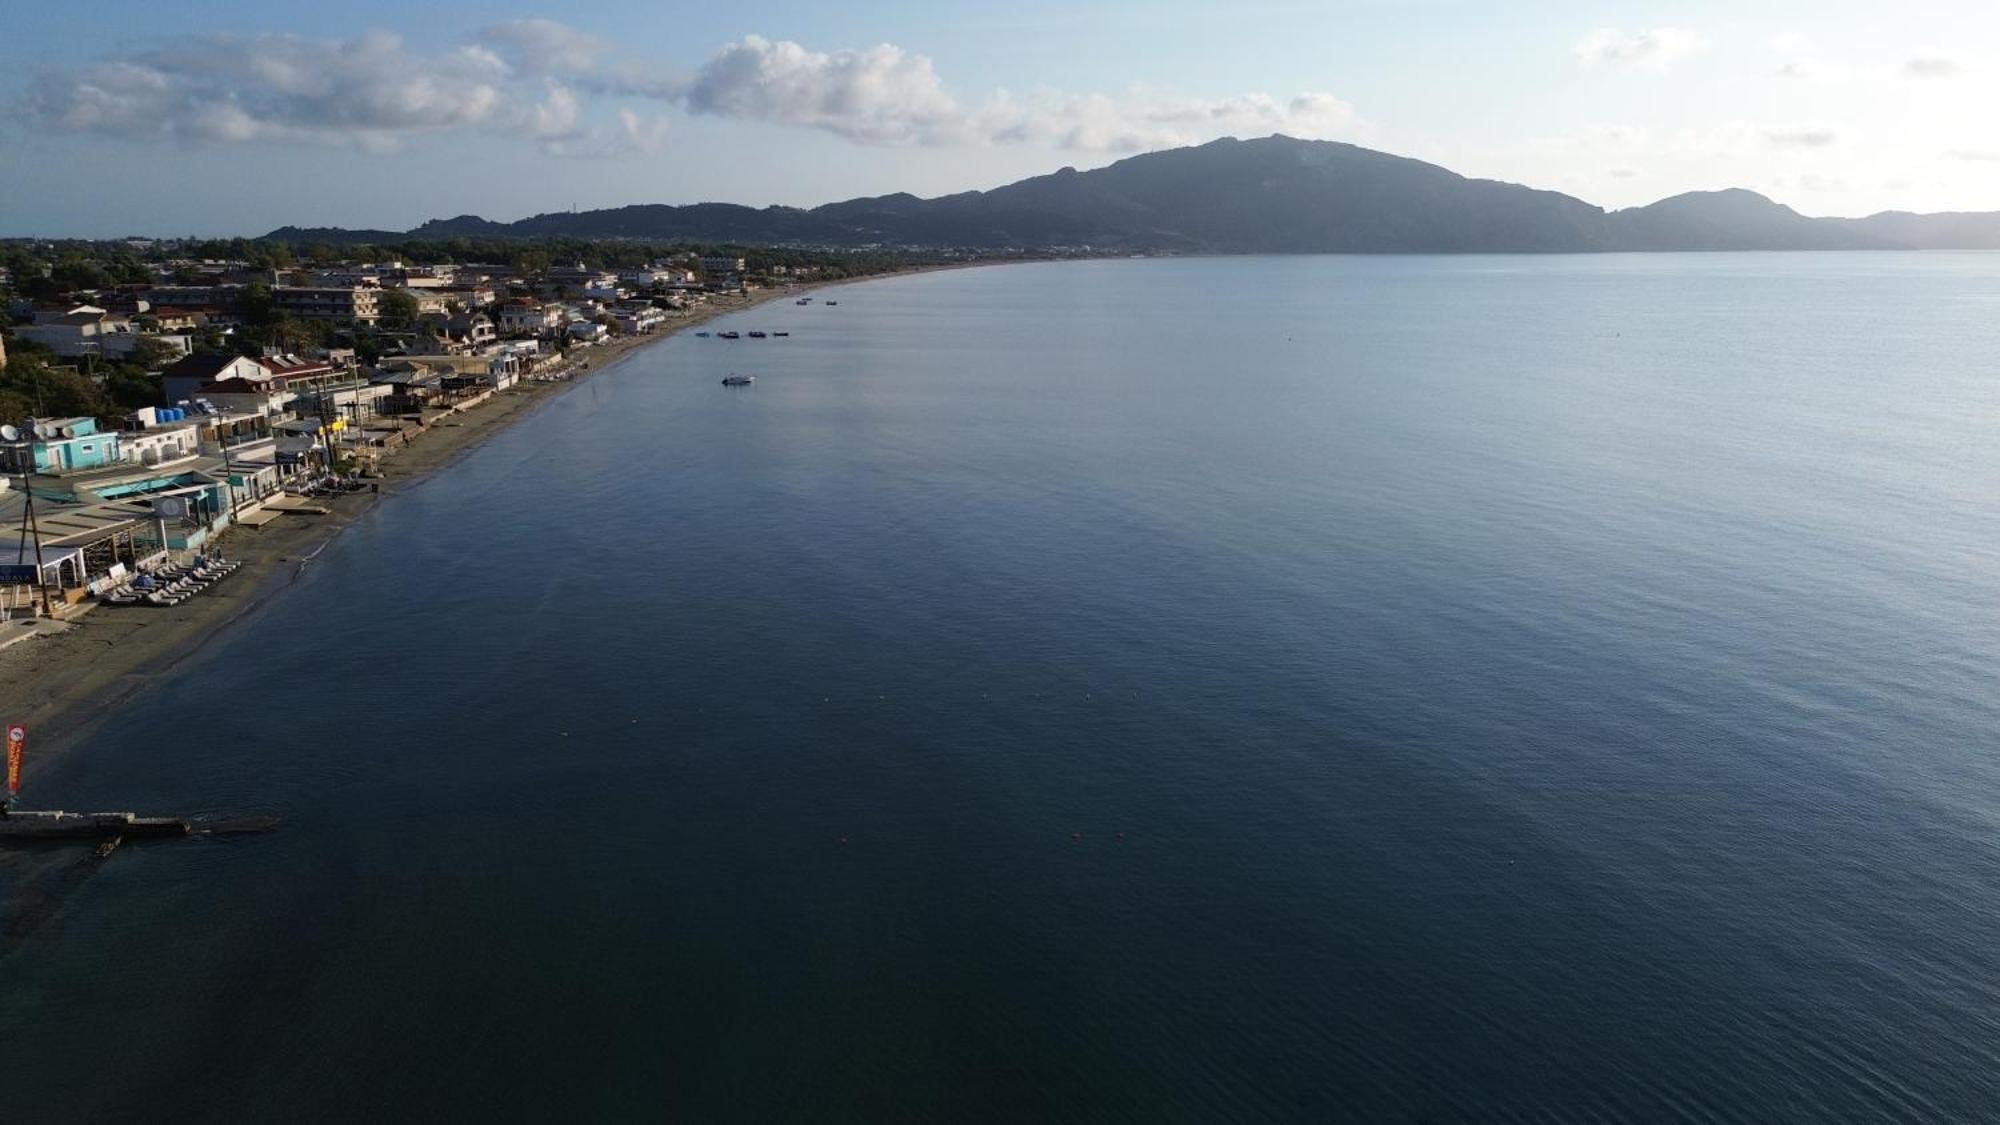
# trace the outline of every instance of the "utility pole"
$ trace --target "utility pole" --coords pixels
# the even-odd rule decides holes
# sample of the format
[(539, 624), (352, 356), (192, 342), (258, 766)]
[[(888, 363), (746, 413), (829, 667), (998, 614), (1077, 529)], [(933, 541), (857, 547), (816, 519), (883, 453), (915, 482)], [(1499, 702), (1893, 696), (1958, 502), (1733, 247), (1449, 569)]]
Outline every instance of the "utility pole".
[(225, 480), (228, 490), (230, 512), (233, 523), (238, 506), (233, 468), (227, 437), (223, 433), (219, 420), (216, 429), (218, 442), (221, 446), (225, 465)]
[[(34, 508), (34, 494), (30, 473), (24, 473), (22, 478), (25, 497), (24, 534), (33, 538), (36, 571), (35, 584), (41, 591), (44, 616), (54, 618), (51, 600), (43, 572), (44, 560)], [(20, 562), (26, 543), (17, 543), (17, 566)]]

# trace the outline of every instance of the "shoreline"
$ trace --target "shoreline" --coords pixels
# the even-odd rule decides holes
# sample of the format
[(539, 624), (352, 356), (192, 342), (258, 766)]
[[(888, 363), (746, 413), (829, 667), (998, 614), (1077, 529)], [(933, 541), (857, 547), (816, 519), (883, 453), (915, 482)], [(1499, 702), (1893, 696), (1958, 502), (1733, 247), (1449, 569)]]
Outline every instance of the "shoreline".
[[(158, 679), (172, 674), (216, 639), (272, 604), (303, 577), (306, 567), (347, 528), (385, 502), (443, 470), (553, 399), (612, 369), (645, 348), (712, 321), (799, 294), (889, 278), (1002, 263), (967, 262), (908, 268), (860, 277), (775, 287), (726, 304), (706, 305), (648, 335), (623, 338), (591, 351), (588, 368), (561, 382), (521, 384), (431, 430), (380, 461), (380, 493), (361, 493), (314, 500), (330, 511), (322, 516), (287, 513), (263, 528), (231, 527), (218, 539), (218, 553), (245, 565), (229, 578), (181, 605), (161, 608), (94, 605), (70, 619), (66, 630), (22, 640), (0, 649), (0, 704), (6, 720), (31, 729), (31, 756), (42, 769), (57, 763), (81, 744), (122, 705)], [(21, 628), (10, 621), (0, 629)]]

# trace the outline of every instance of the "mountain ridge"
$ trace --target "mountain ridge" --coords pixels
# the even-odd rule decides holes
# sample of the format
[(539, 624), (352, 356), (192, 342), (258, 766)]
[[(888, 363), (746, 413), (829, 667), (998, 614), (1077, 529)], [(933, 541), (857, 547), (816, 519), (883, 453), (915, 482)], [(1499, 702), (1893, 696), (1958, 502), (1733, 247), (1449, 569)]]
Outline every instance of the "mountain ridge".
[(390, 242), (410, 239), (567, 237), (716, 243), (947, 248), (994, 251), (1088, 248), (1110, 252), (1280, 253), (1289, 252), (1417, 253), (1726, 250), (2000, 249), (2000, 212), (1915, 213), (1889, 210), (1862, 218), (1813, 218), (1747, 189), (1687, 192), (1641, 207), (1610, 211), (1560, 192), (1462, 175), (1431, 163), (1340, 142), (1310, 141), (1275, 135), (1249, 140), (1231, 138), (1129, 157), (1090, 172), (1068, 167), (991, 189), (923, 198), (904, 192), (832, 202), (811, 208), (706, 202), (681, 205), (653, 203), (577, 212), (549, 212), (506, 223), (469, 215), (430, 220), (406, 232), (284, 226), (262, 237), (286, 242)]

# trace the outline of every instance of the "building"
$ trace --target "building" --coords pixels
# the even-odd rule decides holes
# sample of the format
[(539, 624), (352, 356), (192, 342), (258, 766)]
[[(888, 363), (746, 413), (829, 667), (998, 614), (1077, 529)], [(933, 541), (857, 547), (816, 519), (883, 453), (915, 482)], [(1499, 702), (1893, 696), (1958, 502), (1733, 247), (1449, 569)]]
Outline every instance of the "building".
[(455, 284), (450, 287), (433, 291), (441, 294), (448, 302), (455, 303), (462, 309), (470, 310), (484, 308), (496, 301), (497, 293), (492, 285), (481, 283)]
[(711, 280), (729, 276), (739, 276), (746, 271), (746, 260), (741, 257), (715, 256), (705, 256), (700, 259), (701, 272)]
[(189, 400), (203, 387), (211, 384), (235, 380), (258, 382), (270, 379), (274, 372), (258, 360), (229, 354), (199, 354), (187, 356), (162, 371), (162, 392), (165, 403), (172, 404)]
[(232, 523), (236, 506), (232, 502), (233, 484), (224, 459), (204, 456), (173, 466), (116, 465), (51, 481), (37, 482), (37, 499), (58, 487), (68, 493), (67, 500), (77, 503), (111, 503), (142, 506), (159, 519), (165, 546), (177, 550), (201, 549), (211, 535)]
[(644, 302), (634, 302), (627, 304), (622, 304), (613, 310), (612, 315), (621, 333), (631, 335), (650, 333), (664, 323), (668, 317), (664, 311)]
[(540, 336), (559, 329), (564, 324), (560, 310), (532, 298), (514, 298), (501, 303), (495, 311), (496, 326), (500, 334), (513, 337)]
[[(26, 496), (18, 490), (0, 491), (0, 561), (6, 574), (0, 585), (47, 586), (77, 593), (74, 598), (66, 595), (64, 601), (77, 600), (83, 591), (100, 591), (120, 583), (142, 565), (150, 566), (163, 559), (168, 537), (161, 516), (144, 505), (90, 501), (44, 500), (38, 488), (33, 530), (25, 526)], [(29, 605), (34, 599), (15, 599), (19, 605)]]
[(0, 440), (0, 467), (11, 473), (60, 474), (98, 468), (119, 463), (121, 459), (119, 434), (112, 432), (99, 433), (95, 418), (74, 417), (28, 422), (12, 429), (18, 435), (11, 440)]
[(323, 320), (338, 323), (374, 324), (380, 317), (380, 289), (374, 286), (341, 286), (277, 287), (270, 290), (274, 304), (284, 314), (303, 319)]
[(149, 466), (170, 465), (198, 455), (201, 451), (200, 421), (174, 418), (171, 409), (149, 407), (136, 412), (131, 418), (127, 429), (120, 431), (120, 460), (128, 464), (140, 464)]
[(479, 350), (497, 341), (498, 334), (492, 320), (481, 313), (461, 313), (450, 316), (433, 316), (424, 318), (413, 347), (420, 354), (468, 354)]
[[(108, 313), (97, 307), (86, 308), (59, 314), (38, 314), (34, 324), (21, 326), (13, 330), (19, 337), (48, 348), (58, 356), (66, 358), (113, 354), (117, 345), (106, 346), (112, 336), (128, 337), (135, 330), (129, 318)], [(129, 351), (131, 346), (127, 342), (120, 351)]]

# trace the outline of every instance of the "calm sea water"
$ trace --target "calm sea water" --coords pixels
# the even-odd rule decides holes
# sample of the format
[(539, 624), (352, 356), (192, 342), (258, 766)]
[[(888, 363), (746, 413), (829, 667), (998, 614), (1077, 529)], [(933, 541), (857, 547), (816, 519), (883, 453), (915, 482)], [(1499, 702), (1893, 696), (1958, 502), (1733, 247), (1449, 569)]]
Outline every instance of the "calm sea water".
[(883, 281), (746, 313), (727, 326), (791, 331), (768, 342), (677, 338), (576, 389), (440, 476), (404, 491), (327, 549), (299, 588), (123, 710), (85, 750), (30, 776), (38, 805), (281, 813), (276, 836), (127, 849), (0, 966), (0, 1093), (9, 1119), (676, 1118), (686, 1120), (1991, 1120), (2000, 1100), (2000, 256), (1663, 256), (1570, 258), (1255, 258), (1025, 265)]

